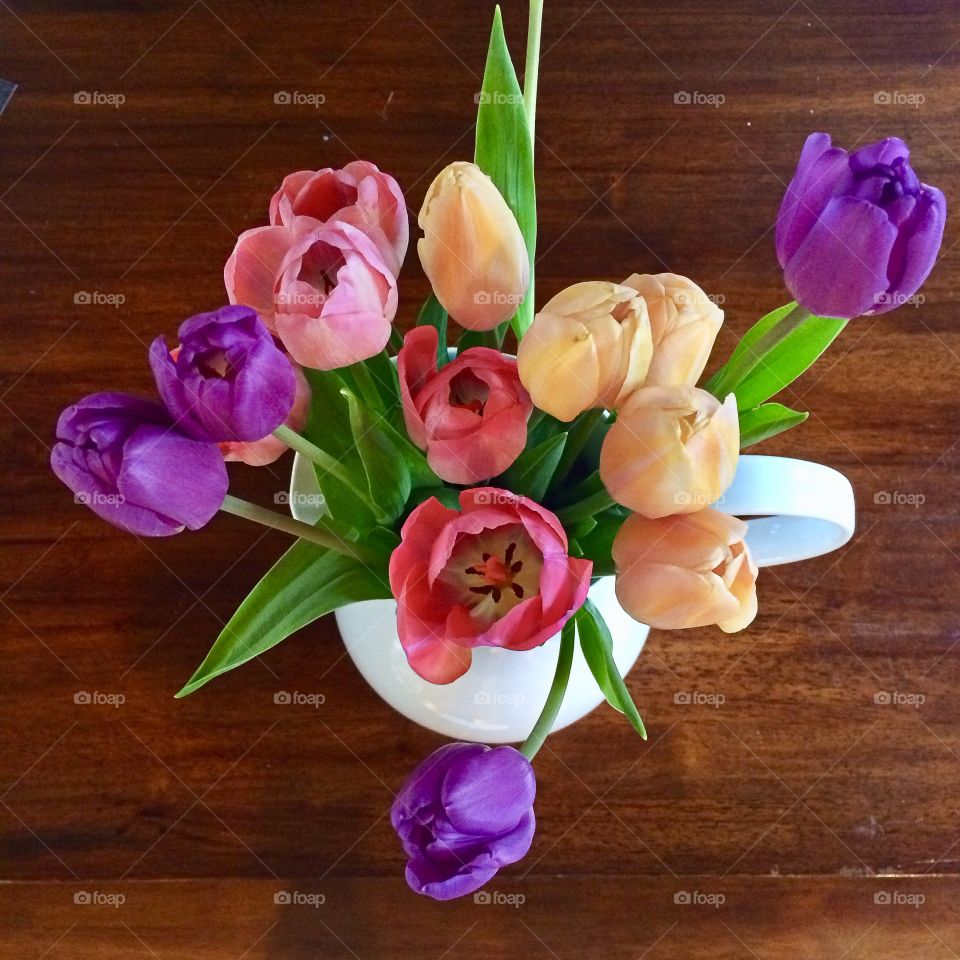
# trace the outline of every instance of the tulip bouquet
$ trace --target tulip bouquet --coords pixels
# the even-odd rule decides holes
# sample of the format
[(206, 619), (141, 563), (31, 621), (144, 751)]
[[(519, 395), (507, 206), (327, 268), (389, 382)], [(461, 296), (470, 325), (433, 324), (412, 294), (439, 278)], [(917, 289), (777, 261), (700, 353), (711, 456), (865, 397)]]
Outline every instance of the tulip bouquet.
[[(408, 243), (407, 205), (398, 183), (369, 162), (289, 174), (268, 203), (268, 224), (241, 233), (223, 271), (229, 305), (185, 320), (172, 347), (160, 336), (148, 352), (159, 401), (110, 392), (89, 396), (63, 411), (51, 460), (56, 475), (99, 516), (138, 536), (165, 536), (202, 527), (220, 510), (288, 532), (298, 539), (245, 599), (179, 697), (252, 659), (327, 612), (361, 600), (395, 598), (399, 638), (412, 670), (432, 684), (450, 684), (470, 669), (473, 648), (489, 646), (524, 652), (559, 636), (556, 672), (539, 720), (519, 749), (455, 742), (429, 756), (397, 795), (391, 818), (408, 856), (407, 880), (416, 891), (443, 900), (474, 891), (527, 852), (534, 833), (534, 757), (558, 714), (577, 642), (605, 698), (645, 737), (643, 723), (611, 654), (611, 633), (587, 594), (593, 579), (615, 574), (617, 599), (634, 618), (653, 627), (743, 629), (757, 614), (756, 566), (745, 540), (747, 523), (712, 508), (733, 480), (741, 449), (802, 423), (807, 415), (770, 399), (812, 365), (852, 317), (890, 310), (913, 296), (933, 266), (944, 227), (944, 196), (917, 179), (903, 141), (891, 137), (848, 154), (822, 133), (808, 137), (776, 222), (776, 248), (793, 301), (765, 315), (706, 381), (701, 380), (724, 316), (714, 300), (686, 277), (664, 274), (576, 283), (534, 309), (533, 270), (536, 224), (532, 150), (541, 5), (533, 3), (524, 90), (520, 89), (496, 12), (479, 103), (474, 161), (455, 162), (437, 174), (420, 209), (418, 254), (433, 291), (402, 337), (396, 328), (398, 278)], [(226, 460), (264, 467), (292, 448), (313, 463), (325, 510), (312, 525), (229, 495)]]

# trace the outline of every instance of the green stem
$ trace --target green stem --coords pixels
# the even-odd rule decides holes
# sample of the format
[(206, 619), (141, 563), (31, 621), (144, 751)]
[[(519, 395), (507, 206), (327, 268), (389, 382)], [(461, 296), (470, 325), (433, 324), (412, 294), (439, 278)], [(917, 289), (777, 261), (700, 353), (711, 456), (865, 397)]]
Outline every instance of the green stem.
[(527, 41), (523, 93), (525, 110), (532, 146), (534, 139), (538, 81), (538, 75), (543, 6), (543, 0), (530, 0), (529, 8)]
[(604, 488), (579, 501), (557, 510), (556, 515), (565, 526), (569, 526), (581, 519), (593, 516), (602, 511), (616, 505), (616, 502)]
[(604, 413), (603, 409), (589, 410), (576, 419), (567, 433), (567, 440), (550, 485), (554, 491), (562, 486), (568, 475), (593, 433), (598, 424), (603, 420)]
[(375, 562), (379, 559), (374, 553), (356, 544), (345, 541), (319, 528), (236, 497), (227, 494), (220, 509), (224, 512), (249, 520), (311, 542), (327, 549), (362, 562)]
[(364, 362), (356, 363), (351, 369), (356, 383), (366, 404), (372, 409), (376, 411), (382, 410), (383, 402), (377, 386), (369, 369)]
[(530, 734), (518, 750), (531, 761), (542, 745), (554, 724), (564, 697), (569, 679), (573, 656), (576, 630), (574, 620), (570, 619), (562, 629), (560, 647), (555, 675), (541, 714)]
[(708, 382), (705, 387), (716, 396), (725, 395), (733, 391), (760, 362), (769, 351), (806, 322), (814, 314), (798, 304), (778, 322), (768, 330), (747, 350), (734, 363), (731, 358)]
[(355, 483), (351, 475), (339, 461), (285, 425), (281, 425), (273, 431), (273, 435), (311, 461), (318, 467), (341, 482), (356, 496), (369, 506), (372, 505), (368, 494), (359, 488)]

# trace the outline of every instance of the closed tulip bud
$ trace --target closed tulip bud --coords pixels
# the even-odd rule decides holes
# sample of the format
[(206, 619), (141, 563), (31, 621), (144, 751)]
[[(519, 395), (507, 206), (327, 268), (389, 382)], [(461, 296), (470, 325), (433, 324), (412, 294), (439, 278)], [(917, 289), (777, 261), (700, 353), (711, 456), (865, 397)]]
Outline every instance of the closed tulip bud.
[(756, 580), (758, 569), (744, 540), (747, 529), (746, 522), (708, 508), (695, 513), (650, 519), (634, 514), (623, 523), (614, 541), (613, 556), (617, 570), (616, 593), (621, 605), (637, 620), (660, 629), (680, 629), (716, 624), (726, 632), (736, 632), (749, 625), (757, 614)]
[(417, 221), (425, 235), (418, 242), (418, 252), (425, 272), (438, 299), (453, 320), (465, 328), (477, 331), (489, 331), (515, 315), (529, 284), (529, 257), (523, 237), (514, 215), (491, 179), (473, 163), (455, 162), (444, 168), (429, 187)]
[(632, 275), (623, 284), (636, 290), (645, 300), (649, 316), (653, 343), (653, 356), (645, 383), (649, 386), (695, 385), (703, 372), (724, 318), (723, 312), (693, 281), (678, 275), (666, 273), (657, 275)]
[(605, 487), (617, 502), (649, 518), (695, 512), (716, 501), (732, 482), (737, 466), (739, 451), (739, 424), (735, 398), (731, 393), (722, 404), (706, 391), (690, 387), (648, 387), (636, 392), (620, 411), (617, 420), (604, 439), (600, 460), (600, 474)]
[(629, 287), (601, 281), (576, 283), (560, 292), (546, 304), (520, 342), (518, 353), (518, 372), (536, 407), (563, 421), (569, 422), (585, 410), (598, 407), (616, 410), (645, 381), (653, 350), (651, 327), (644, 299)]

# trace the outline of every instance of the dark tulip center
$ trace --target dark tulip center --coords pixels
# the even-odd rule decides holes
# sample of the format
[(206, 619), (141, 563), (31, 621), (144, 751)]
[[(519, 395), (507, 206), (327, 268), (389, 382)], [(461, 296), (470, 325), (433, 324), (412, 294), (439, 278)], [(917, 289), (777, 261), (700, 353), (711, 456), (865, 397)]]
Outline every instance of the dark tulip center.
[(489, 396), (489, 387), (470, 370), (463, 370), (455, 375), (450, 381), (450, 405), (467, 409), (481, 416)]

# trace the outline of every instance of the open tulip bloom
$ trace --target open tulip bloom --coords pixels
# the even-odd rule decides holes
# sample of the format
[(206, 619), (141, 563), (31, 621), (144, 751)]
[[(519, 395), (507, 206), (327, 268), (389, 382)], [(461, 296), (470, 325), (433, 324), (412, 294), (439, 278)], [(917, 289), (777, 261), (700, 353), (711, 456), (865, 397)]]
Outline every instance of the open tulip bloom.
[[(471, 893), (525, 854), (534, 839), (535, 779), (531, 762), (557, 717), (577, 642), (608, 701), (645, 737), (643, 723), (612, 657), (610, 632), (586, 592), (596, 577), (615, 576), (618, 601), (637, 621), (662, 629), (747, 627), (757, 614), (757, 567), (747, 543), (748, 523), (713, 509), (733, 480), (741, 449), (800, 424), (808, 415), (771, 400), (810, 366), (852, 318), (890, 310), (912, 297), (933, 268), (944, 228), (945, 198), (913, 171), (906, 144), (893, 136), (849, 153), (821, 132), (808, 137), (776, 220), (776, 251), (793, 301), (762, 316), (728, 358), (710, 358), (724, 317), (717, 301), (689, 278), (667, 273), (586, 279), (548, 297), (535, 297), (532, 269), (536, 229), (533, 162), (537, 54), (529, 56), (523, 92), (517, 81), (496, 11), (479, 108), (475, 157), (439, 170), (421, 205), (416, 248), (433, 292), (418, 312), (398, 311), (399, 278), (409, 239), (407, 204), (397, 180), (368, 162), (289, 173), (262, 192), (262, 224), (240, 235), (224, 269), (226, 306), (185, 319), (175, 340), (158, 336), (147, 356), (157, 399), (101, 392), (70, 405), (59, 419), (51, 461), (55, 473), (96, 515), (137, 536), (167, 536), (204, 527), (220, 510), (286, 531), (297, 540), (251, 592), (178, 697), (252, 659), (324, 614), (356, 601), (395, 598), (399, 639), (412, 670), (429, 683), (448, 684), (470, 671), (474, 648), (492, 645), (518, 656), (549, 641), (559, 645), (556, 674), (540, 718), (519, 748), (451, 743), (424, 761), (397, 795), (391, 818), (408, 859), (410, 887), (440, 900)], [(230, 496), (225, 461), (268, 465), (291, 447), (313, 462), (325, 509), (314, 525)], [(531, 4), (530, 50), (539, 47), (539, 4)]]

